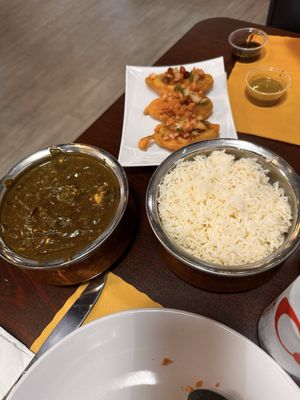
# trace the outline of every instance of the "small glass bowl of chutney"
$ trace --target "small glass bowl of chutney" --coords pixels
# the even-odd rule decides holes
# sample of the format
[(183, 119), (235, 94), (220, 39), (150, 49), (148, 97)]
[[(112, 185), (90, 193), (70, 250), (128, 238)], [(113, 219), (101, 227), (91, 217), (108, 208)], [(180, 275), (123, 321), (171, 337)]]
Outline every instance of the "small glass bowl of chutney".
[(256, 60), (261, 56), (262, 50), (266, 44), (268, 40), (268, 35), (262, 30), (250, 27), (252, 28), (242, 28), (234, 31), (229, 35), (228, 40), (232, 48), (234, 58), (241, 62), (251, 62)]
[(291, 83), (291, 79), (288, 73), (281, 68), (272, 66), (266, 66), (251, 70), (247, 73), (246, 78), (246, 84), (248, 93), (252, 98), (256, 104), (264, 106), (269, 106), (277, 103), (283, 96), (287, 91)]

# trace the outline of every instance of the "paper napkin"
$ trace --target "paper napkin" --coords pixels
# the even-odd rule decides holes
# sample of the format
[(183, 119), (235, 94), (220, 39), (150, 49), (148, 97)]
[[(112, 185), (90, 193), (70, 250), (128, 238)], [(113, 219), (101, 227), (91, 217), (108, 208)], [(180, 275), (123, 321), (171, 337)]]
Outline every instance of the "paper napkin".
[[(136, 289), (136, 288), (119, 277), (112, 273), (109, 273), (105, 287), (100, 297), (85, 321), (84, 325), (94, 320), (103, 316), (125, 310), (137, 308), (148, 308), (161, 307), (161, 305), (153, 301), (145, 294)], [(70, 298), (66, 302), (54, 317), (52, 321), (47, 325), (41, 334), (31, 346), (31, 350), (35, 352), (37, 351), (57, 324), (83, 291), (87, 284), (82, 284)]]
[(0, 326), (0, 399), (2, 399), (21, 374), (34, 355), (27, 347), (7, 332)]
[[(300, 39), (296, 38), (276, 36), (269, 36), (269, 40), (262, 58), (252, 63), (236, 63), (228, 80), (228, 88), (230, 101), (234, 120), (237, 131), (295, 144), (300, 145), (300, 71)], [(245, 88), (246, 88), (245, 77), (248, 71), (259, 66), (275, 66), (283, 69), (291, 76), (291, 86), (286, 97), (276, 105), (269, 107), (262, 107), (255, 105), (247, 98)]]

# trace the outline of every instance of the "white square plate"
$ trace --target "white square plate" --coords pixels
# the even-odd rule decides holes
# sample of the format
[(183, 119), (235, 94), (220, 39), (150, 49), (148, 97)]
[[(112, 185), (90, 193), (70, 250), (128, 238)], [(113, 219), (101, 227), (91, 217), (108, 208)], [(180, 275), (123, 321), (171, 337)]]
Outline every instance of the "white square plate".
[[(159, 165), (171, 152), (152, 143), (147, 151), (141, 151), (138, 147), (138, 140), (143, 137), (152, 134), (155, 127), (159, 122), (155, 120), (148, 115), (143, 114), (145, 107), (153, 100), (158, 97), (154, 91), (146, 86), (145, 79), (150, 73), (161, 73), (166, 70), (167, 66), (159, 67), (126, 66), (126, 83), (125, 106), (121, 145), (118, 159), (122, 166), (142, 166)], [(236, 132), (232, 116), (227, 89), (227, 79), (224, 65), (223, 56), (206, 61), (189, 64), (184, 64), (186, 69), (190, 70), (194, 67), (201, 68), (207, 73), (211, 74), (214, 79), (214, 85), (208, 96), (212, 101), (214, 106), (213, 113), (210, 117), (209, 121), (220, 124), (220, 137), (225, 138), (237, 138)]]

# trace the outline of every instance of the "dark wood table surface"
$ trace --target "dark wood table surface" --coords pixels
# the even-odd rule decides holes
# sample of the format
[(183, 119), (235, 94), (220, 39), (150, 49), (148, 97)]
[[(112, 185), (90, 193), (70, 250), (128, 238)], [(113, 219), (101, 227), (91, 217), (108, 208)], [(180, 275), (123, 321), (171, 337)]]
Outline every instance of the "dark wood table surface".
[[(164, 306), (194, 312), (217, 320), (236, 330), (257, 343), (257, 325), (259, 318), (265, 307), (285, 289), (299, 274), (300, 253), (299, 249), (279, 268), (271, 280), (259, 287), (242, 293), (222, 294), (205, 291), (194, 287), (179, 279), (165, 266), (156, 250), (156, 243), (146, 217), (144, 203), (146, 189), (150, 178), (154, 171), (154, 167), (126, 168), (131, 192), (136, 204), (138, 220), (133, 241), (122, 258), (112, 266), (111, 270)], [(66, 300), (77, 287), (55, 287), (35, 282), (24, 274), (0, 260), (0, 325), (28, 346), (34, 341)], [(242, 21), (222, 18), (213, 18), (198, 23), (185, 35), (158, 61), (156, 65), (166, 65), (190, 63), (220, 56), (224, 57), (226, 71), (229, 75), (234, 64), (227, 39), (230, 32), (241, 27), (253, 25)], [(89, 128), (78, 138), (78, 142), (92, 144), (108, 151), (115, 156), (118, 156), (123, 120), (124, 94)], [(299, 147), (250, 135), (239, 134), (240, 138), (262, 145), (277, 153), (289, 162), (300, 175)], [(270, 34), (298, 36), (289, 32), (263, 27)]]

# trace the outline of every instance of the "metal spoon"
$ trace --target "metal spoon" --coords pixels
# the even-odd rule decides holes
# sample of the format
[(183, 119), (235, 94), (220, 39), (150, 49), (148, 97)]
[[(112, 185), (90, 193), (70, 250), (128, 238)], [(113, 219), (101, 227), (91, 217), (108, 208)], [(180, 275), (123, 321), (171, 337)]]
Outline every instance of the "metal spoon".
[(187, 400), (228, 400), (228, 399), (221, 395), (213, 391), (205, 389), (197, 389), (189, 393)]
[(247, 44), (251, 42), (252, 42), (252, 41), (254, 37), (254, 33), (253, 32), (247, 37), (246, 42)]

